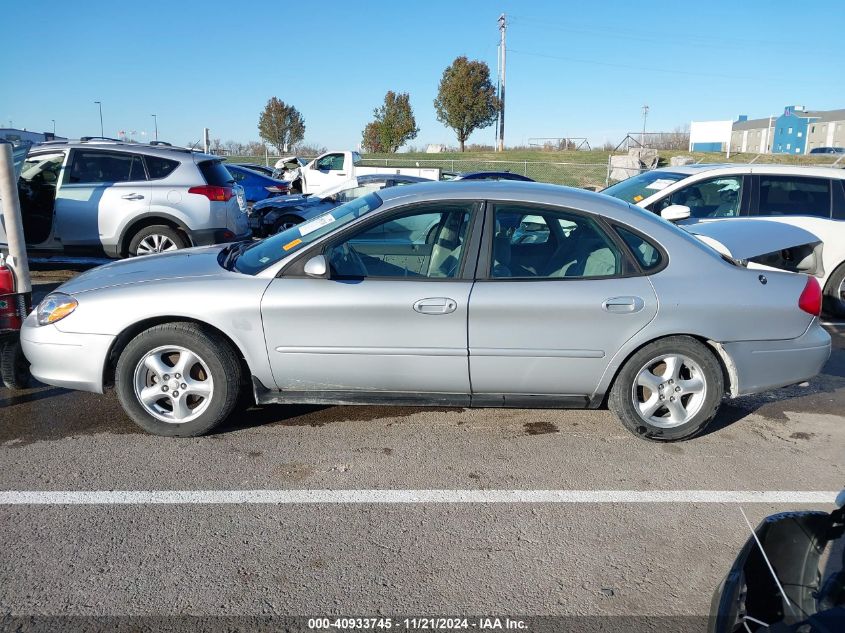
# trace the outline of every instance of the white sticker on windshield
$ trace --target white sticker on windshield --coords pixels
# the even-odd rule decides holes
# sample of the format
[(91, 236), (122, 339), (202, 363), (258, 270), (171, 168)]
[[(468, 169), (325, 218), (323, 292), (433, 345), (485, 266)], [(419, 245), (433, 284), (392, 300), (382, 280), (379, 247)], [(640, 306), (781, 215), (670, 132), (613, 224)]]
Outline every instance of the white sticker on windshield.
[(335, 221), (334, 215), (328, 213), (312, 220), (299, 226), (300, 235), (304, 237), (308, 234), (317, 230), (318, 229)]
[(674, 181), (670, 179), (658, 179), (653, 182), (645, 187), (645, 189), (658, 191), (663, 189), (672, 184)]

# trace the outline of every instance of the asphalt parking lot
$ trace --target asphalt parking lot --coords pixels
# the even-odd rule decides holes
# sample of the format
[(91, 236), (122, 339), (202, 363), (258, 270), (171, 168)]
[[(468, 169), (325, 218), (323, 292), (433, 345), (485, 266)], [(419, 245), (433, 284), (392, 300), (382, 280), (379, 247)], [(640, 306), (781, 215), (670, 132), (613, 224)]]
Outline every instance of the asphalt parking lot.
[[(83, 503), (18, 501), (0, 505), (0, 622), (3, 616), (119, 616), (426, 615), (705, 616), (713, 593), (748, 534), (740, 507), (754, 524), (773, 511), (833, 507), (824, 494), (845, 487), (845, 325), (829, 325), (836, 347), (822, 375), (809, 384), (728, 403), (713, 428), (705, 436), (679, 444), (646, 443), (629, 435), (608, 411), (491, 410), (361, 407), (276, 406), (249, 409), (207, 438), (167, 439), (144, 434), (124, 415), (113, 392), (101, 397), (42, 386), (15, 394), (0, 388), (0, 491), (133, 491), (155, 493), (155, 503), (100, 494)], [(41, 293), (75, 273), (49, 267), (36, 274)], [(197, 492), (176, 503), (173, 491)], [(215, 497), (213, 491), (250, 491)], [(326, 491), (347, 491), (334, 499)]]

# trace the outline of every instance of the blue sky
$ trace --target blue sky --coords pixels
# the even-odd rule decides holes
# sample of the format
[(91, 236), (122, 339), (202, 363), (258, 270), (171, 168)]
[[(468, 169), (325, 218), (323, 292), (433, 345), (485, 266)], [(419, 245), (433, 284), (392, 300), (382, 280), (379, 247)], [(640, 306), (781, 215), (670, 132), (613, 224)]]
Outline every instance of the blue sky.
[[(102, 101), (106, 136), (129, 130), (152, 132), (152, 112), (158, 115), (159, 137), (182, 144), (199, 139), (204, 125), (220, 140), (258, 140), (257, 117), (271, 95), (295, 105), (305, 116), (307, 142), (335, 148), (357, 147), (362, 130), (387, 90), (409, 91), (420, 132), (412, 144), (456, 143), (454, 134), (437, 121), (432, 104), (443, 69), (459, 54), (488, 62), (495, 81), (498, 14), (509, 15), (507, 75), (506, 144), (524, 144), (529, 137), (587, 136), (593, 144), (620, 140), (626, 132), (642, 128), (641, 105), (649, 104), (648, 130), (670, 130), (694, 120), (762, 117), (779, 113), (786, 104), (802, 104), (812, 109), (845, 108), (845, 47), (841, 46), (845, 15), (841, 0), (817, 0), (804, 8), (792, 1), (637, 2), (600, 0), (589, 2), (374, 1), (324, 0), (317, 2), (115, 1), (62, 2), (49, 0), (5, 5), (0, 11), (4, 29), (4, 54), (0, 59), (0, 124), (49, 131), (55, 118), (58, 134), (72, 137), (100, 133), (96, 100)], [(492, 144), (493, 127), (475, 133), (468, 142)]]

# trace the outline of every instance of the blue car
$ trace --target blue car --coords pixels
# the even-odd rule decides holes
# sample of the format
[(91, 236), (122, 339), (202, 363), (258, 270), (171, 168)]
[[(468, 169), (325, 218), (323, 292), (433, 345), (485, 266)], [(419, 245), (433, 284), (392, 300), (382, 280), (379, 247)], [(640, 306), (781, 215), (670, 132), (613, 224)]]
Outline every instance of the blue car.
[(272, 178), (251, 169), (238, 165), (227, 163), (226, 167), (237, 183), (244, 189), (247, 203), (250, 207), (257, 202), (276, 196), (288, 194), (290, 190), (289, 182)]

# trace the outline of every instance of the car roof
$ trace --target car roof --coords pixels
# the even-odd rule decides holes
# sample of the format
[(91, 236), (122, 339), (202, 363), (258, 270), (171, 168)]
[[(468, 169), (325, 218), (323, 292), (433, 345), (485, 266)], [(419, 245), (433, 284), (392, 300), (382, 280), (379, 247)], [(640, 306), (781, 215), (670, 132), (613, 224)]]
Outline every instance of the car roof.
[(133, 143), (109, 140), (94, 140), (88, 141), (78, 140), (76, 141), (53, 141), (35, 144), (31, 147), (30, 152), (46, 151), (65, 148), (72, 149), (83, 148), (96, 149), (120, 152), (131, 152), (174, 159), (189, 155), (193, 157), (194, 162), (202, 162), (208, 160), (225, 160), (220, 156), (201, 152), (188, 148), (162, 144)]
[(709, 163), (701, 164), (662, 167), (652, 171), (656, 172), (675, 173), (690, 176), (706, 172), (719, 170), (724, 173), (748, 173), (752, 171), (756, 173), (783, 174), (814, 176), (845, 179), (845, 170), (828, 166), (793, 165), (762, 163)]
[(433, 181), (383, 189), (376, 194), (386, 203), (416, 198), (428, 200), (481, 200), (488, 199), (529, 203), (546, 204), (600, 212), (611, 211), (626, 213), (631, 211), (632, 205), (610, 196), (586, 190), (551, 184), (508, 180), (497, 181), (481, 180), (462, 180), (458, 181)]
[(356, 181), (360, 184), (364, 184), (372, 182), (377, 182), (389, 180), (394, 180), (403, 181), (411, 183), (422, 182), (429, 182), (432, 180), (417, 176), (392, 173), (384, 173), (382, 174), (369, 174), (358, 176)]

